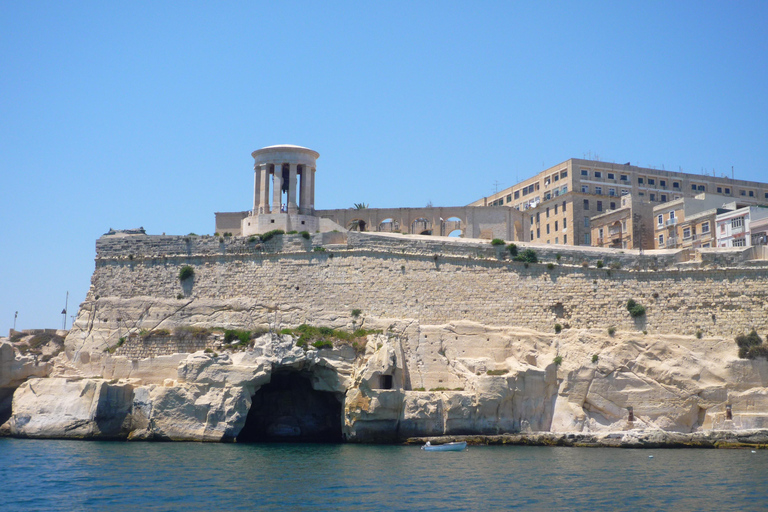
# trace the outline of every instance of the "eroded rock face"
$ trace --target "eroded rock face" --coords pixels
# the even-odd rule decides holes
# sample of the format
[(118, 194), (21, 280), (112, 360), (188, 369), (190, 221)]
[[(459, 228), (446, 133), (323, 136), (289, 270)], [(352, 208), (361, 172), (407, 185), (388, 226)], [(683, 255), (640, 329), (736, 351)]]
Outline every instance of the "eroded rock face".
[[(391, 442), (414, 436), (477, 434), (492, 435), (513, 432), (605, 433), (636, 429), (686, 433), (715, 428), (739, 429), (768, 428), (768, 362), (739, 360), (731, 340), (619, 332), (612, 335), (596, 330), (566, 330), (556, 335), (509, 327), (490, 327), (470, 322), (423, 326), (415, 321), (366, 319), (368, 328), (380, 328), (384, 333), (368, 336), (364, 351), (342, 343), (333, 349), (303, 350), (290, 335), (264, 334), (246, 352), (177, 354), (136, 361), (90, 350), (88, 358), (65, 362), (81, 374), (79, 379), (38, 379), (25, 383), (16, 393), (10, 427), (14, 435), (49, 437), (95, 437), (126, 436), (136, 439), (225, 441), (235, 439), (248, 424), (254, 396), (277, 375), (301, 375), (314, 391), (336, 397), (341, 405), (338, 420), (343, 438), (357, 442)], [(287, 432), (308, 427), (299, 410), (283, 409), (280, 418), (259, 418), (260, 428)], [(271, 415), (270, 408), (260, 406), (261, 415)], [(732, 419), (726, 418), (726, 404), (732, 407)]]
[(22, 384), (15, 392), (13, 402), (13, 414), (9, 422), (10, 434), (21, 437), (64, 438), (118, 438), (127, 436), (130, 429), (130, 414), (132, 405), (133, 387), (129, 384), (112, 384), (105, 380), (87, 379), (74, 380), (59, 378), (33, 378)]

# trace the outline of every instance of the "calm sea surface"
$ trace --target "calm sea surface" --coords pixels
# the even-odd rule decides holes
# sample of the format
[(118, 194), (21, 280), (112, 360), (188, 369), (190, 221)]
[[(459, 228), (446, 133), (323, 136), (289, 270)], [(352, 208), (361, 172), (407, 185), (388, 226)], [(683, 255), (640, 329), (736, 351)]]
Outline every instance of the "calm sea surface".
[(768, 451), (734, 450), (646, 450), (528, 447), (471, 447), (463, 453), (422, 452), (418, 447), (290, 444), (241, 445), (231, 444), (86, 442), (68, 441), (0, 439), (0, 512), (94, 510), (106, 511), (289, 510), (553, 510), (768, 510)]

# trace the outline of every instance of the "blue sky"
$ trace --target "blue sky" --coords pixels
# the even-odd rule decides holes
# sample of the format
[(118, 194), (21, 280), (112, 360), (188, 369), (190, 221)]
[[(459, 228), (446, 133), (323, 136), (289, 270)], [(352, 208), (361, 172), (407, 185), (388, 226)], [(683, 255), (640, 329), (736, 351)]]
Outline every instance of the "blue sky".
[(85, 296), (94, 269), (95, 240), (110, 228), (145, 227), (150, 234), (213, 233), (215, 211), (244, 211), (252, 205), (252, 151), (273, 144), (298, 144), (319, 151), (316, 191), (317, 208), (343, 208), (362, 201), (375, 207), (463, 205), (573, 156), (692, 172), (735, 173), (737, 178), (768, 182), (768, 2), (262, 2), (55, 2), (0, 2), (0, 215), (4, 241), (0, 256), (0, 332), (7, 332), (18, 310), (17, 328), (59, 327), (67, 290), (71, 315)]

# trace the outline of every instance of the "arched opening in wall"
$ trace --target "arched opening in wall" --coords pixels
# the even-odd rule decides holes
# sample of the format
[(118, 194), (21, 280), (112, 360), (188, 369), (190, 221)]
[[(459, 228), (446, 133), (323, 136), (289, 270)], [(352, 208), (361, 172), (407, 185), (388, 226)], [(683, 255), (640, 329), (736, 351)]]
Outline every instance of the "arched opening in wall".
[(443, 230), (446, 235), (450, 237), (463, 237), (464, 235), (463, 223), (461, 219), (457, 217), (450, 217), (444, 221)]
[(432, 235), (432, 222), (425, 218), (418, 218), (413, 221), (411, 225), (411, 233), (426, 235)]
[(401, 230), (398, 222), (391, 218), (387, 218), (378, 225), (378, 232), (395, 232)]
[(353, 219), (347, 226), (348, 231), (366, 231), (367, 224), (364, 220), (360, 219)]
[(236, 442), (323, 442), (330, 443), (342, 441), (342, 404), (343, 396), (337, 393), (318, 391), (311, 387), (311, 373), (292, 370), (279, 371), (272, 374), (270, 383), (261, 387), (252, 397), (252, 403), (243, 428), (236, 438)]

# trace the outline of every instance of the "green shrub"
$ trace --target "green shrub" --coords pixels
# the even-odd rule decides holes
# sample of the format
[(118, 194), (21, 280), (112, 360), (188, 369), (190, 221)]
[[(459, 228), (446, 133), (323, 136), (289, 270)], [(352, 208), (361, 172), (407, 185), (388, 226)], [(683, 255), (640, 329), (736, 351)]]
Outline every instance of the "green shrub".
[(333, 348), (333, 343), (329, 340), (319, 340), (312, 343), (312, 346), (318, 349)]
[(696, 331), (695, 336), (697, 339), (701, 339), (703, 335), (703, 331), (699, 329), (699, 330)]
[(215, 232), (214, 235), (216, 237), (218, 237), (220, 235), (219, 232)]
[(613, 326), (609, 326), (611, 327), (608, 327), (607, 331), (610, 336), (614, 336), (615, 332), (616, 332), (616, 328)]
[(292, 230), (285, 233), (286, 234), (290, 235), (293, 234), (298, 234), (298, 231), (296, 230)]
[(768, 347), (762, 345), (763, 340), (754, 329), (749, 334), (745, 335), (740, 335), (735, 338), (736, 343), (739, 348), (738, 354), (740, 358), (754, 359), (761, 357), (768, 359)]
[(588, 261), (582, 261), (581, 265), (582, 265), (583, 268), (588, 268), (589, 266), (589, 265)]
[(555, 364), (558, 366), (560, 366), (561, 365), (563, 360), (562, 356), (557, 355), (553, 360), (554, 364)]
[(560, 333), (562, 329), (562, 325), (558, 323), (557, 322), (554, 326), (554, 327), (556, 333)]
[(255, 243), (259, 241), (259, 237), (253, 235), (249, 237), (248, 240), (249, 243)]
[(490, 376), (496, 376), (505, 375), (509, 372), (508, 371), (507, 369), (499, 369), (495, 370), (489, 370), (485, 373)]
[(230, 232), (226, 232), (222, 235), (225, 237), (231, 237), (234, 235)]
[(178, 299), (176, 300), (180, 300), (184, 299), (184, 295), (180, 293), (178, 294), (177, 294), (176, 298)]
[(320, 246), (315, 246), (314, 248), (313, 246), (313, 251), (316, 252), (326, 252), (326, 250), (324, 247)]
[(498, 238), (494, 238), (491, 242), (491, 245), (494, 246), (500, 246), (504, 245), (504, 241)]
[(200, 236), (196, 234), (197, 233), (191, 232), (187, 235), (188, 237), (195, 236)]
[(425, 388), (423, 387), (416, 387), (418, 388), (413, 388), (413, 391), (425, 391)]
[(352, 317), (357, 318), (359, 318), (362, 312), (360, 309), (353, 309), (351, 312)]
[(632, 317), (635, 318), (643, 316), (646, 312), (645, 308), (632, 299), (629, 299), (627, 303), (626, 307)]
[(562, 256), (559, 254), (556, 255), (556, 260), (559, 262), (561, 260)]
[(610, 267), (612, 269), (620, 269), (621, 267), (621, 263), (617, 261), (613, 261), (615, 262), (611, 262)]
[(430, 391), (448, 391), (451, 390), (445, 387), (439, 386), (440, 387), (431, 388)]
[(596, 263), (597, 268), (603, 268), (604, 264), (602, 260), (598, 260)]
[(307, 231), (301, 231), (300, 234), (304, 239), (310, 239), (311, 234)]
[(251, 333), (250, 331), (230, 330), (225, 330), (225, 342), (232, 343), (236, 340), (239, 340), (234, 344), (237, 346), (243, 347), (248, 345), (250, 343)]
[(522, 262), (527, 263), (538, 263), (538, 258), (536, 252), (532, 249), (526, 249), (513, 258), (514, 261)]
[(600, 357), (596, 354), (594, 354), (591, 359), (592, 363), (597, 363), (599, 358)]
[(273, 238), (274, 236), (281, 235), (285, 234), (284, 230), (276, 229), (272, 230), (260, 235), (260, 237), (263, 242), (266, 242)]
[(547, 264), (547, 268), (550, 270), (553, 270), (555, 265), (551, 262)]
[(514, 257), (518, 255), (518, 248), (515, 243), (511, 243), (506, 246), (506, 248), (510, 253), (511, 256)]
[(194, 277), (194, 268), (188, 265), (186, 265), (181, 268), (179, 272), (178, 279), (182, 282)]

